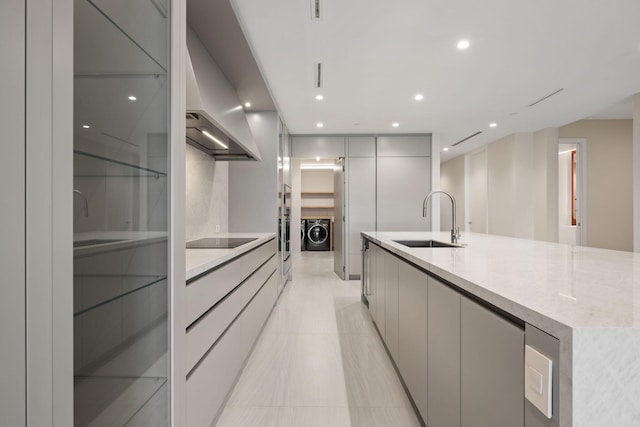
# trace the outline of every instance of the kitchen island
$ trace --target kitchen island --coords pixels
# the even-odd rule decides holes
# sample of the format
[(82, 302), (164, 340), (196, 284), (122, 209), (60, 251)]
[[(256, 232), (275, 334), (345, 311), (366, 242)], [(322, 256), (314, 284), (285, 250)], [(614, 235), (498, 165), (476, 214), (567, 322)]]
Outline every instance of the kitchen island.
[[(394, 348), (398, 348), (396, 364), (402, 360), (402, 340), (389, 333), (389, 324), (399, 317), (401, 324), (403, 295), (402, 268), (408, 266), (428, 278), (442, 284), (445, 291), (453, 291), (463, 299), (479, 305), (511, 325), (517, 325), (526, 337), (539, 330), (556, 340), (558, 348), (558, 360), (553, 360), (559, 373), (558, 396), (554, 396), (553, 415), (550, 420), (534, 415), (541, 420), (524, 425), (594, 426), (640, 426), (640, 286), (640, 254), (472, 233), (465, 233), (461, 241), (467, 247), (457, 248), (413, 248), (394, 242), (398, 240), (421, 240), (432, 239), (448, 243), (450, 233), (404, 232), (362, 232), (363, 239), (400, 263), (399, 284), (385, 285), (386, 302), (369, 308), (381, 321), (375, 322), (393, 358)], [(395, 317), (383, 319), (384, 305), (400, 311)], [(372, 265), (365, 255), (370, 275), (380, 266)], [(463, 322), (462, 331), (462, 360), (465, 356)], [(364, 300), (370, 298), (365, 277)], [(402, 330), (402, 325), (392, 325), (391, 331)], [(396, 267), (384, 265), (387, 275)], [(398, 289), (399, 296), (394, 297), (390, 289)], [(379, 328), (385, 323), (386, 334)], [(429, 324), (429, 335), (435, 326)], [(462, 378), (465, 382), (463, 359)]]

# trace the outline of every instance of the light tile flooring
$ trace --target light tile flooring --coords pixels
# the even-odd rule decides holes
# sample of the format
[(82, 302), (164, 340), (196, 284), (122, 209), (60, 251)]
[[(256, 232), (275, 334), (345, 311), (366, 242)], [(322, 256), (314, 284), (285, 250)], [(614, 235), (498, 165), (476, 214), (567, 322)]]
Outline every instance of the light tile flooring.
[(321, 427), (411, 427), (420, 425), (376, 332), (366, 308), (360, 301), (360, 281), (341, 281), (333, 271), (333, 252), (304, 252), (293, 263), (293, 280), (288, 283), (264, 329), (216, 425), (220, 427), (256, 426), (290, 427), (316, 426)]

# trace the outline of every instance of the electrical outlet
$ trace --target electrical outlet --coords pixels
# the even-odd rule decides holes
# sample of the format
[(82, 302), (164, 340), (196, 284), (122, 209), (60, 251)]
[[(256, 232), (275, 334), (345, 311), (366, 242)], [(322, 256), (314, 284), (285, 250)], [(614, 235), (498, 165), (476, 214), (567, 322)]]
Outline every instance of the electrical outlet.
[(220, 225), (216, 224), (215, 226), (215, 230), (216, 234), (218, 232), (220, 232)]

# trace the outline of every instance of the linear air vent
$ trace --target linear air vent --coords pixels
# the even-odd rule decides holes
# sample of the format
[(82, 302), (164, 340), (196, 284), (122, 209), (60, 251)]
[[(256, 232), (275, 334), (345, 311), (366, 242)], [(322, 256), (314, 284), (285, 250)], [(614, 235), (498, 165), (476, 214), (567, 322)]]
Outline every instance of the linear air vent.
[(553, 96), (564, 90), (564, 88), (561, 88), (554, 91), (553, 92), (542, 97), (533, 102), (534, 103), (529, 104), (529, 107), (531, 107), (543, 101), (544, 101)]
[(318, 63), (314, 63), (314, 87), (317, 88), (322, 88), (323, 76), (323, 66), (321, 62), (316, 62)]
[(482, 133), (482, 131), (479, 131), (475, 133), (469, 136), (468, 136), (453, 144), (452, 145), (452, 146), (456, 146), (478, 135)]
[(311, 12), (312, 20), (317, 20), (321, 19), (321, 3), (320, 5), (321, 0), (311, 0)]

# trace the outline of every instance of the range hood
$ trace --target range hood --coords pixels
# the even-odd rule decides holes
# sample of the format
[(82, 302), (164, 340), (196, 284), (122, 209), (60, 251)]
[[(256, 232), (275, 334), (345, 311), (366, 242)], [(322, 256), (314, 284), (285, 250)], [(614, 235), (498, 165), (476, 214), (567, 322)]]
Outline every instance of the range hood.
[(197, 36), (193, 30), (189, 27), (187, 34), (186, 101), (186, 142), (219, 160), (227, 161), (232, 160), (261, 160), (261, 156), (250, 129), (243, 109), (235, 91)]

